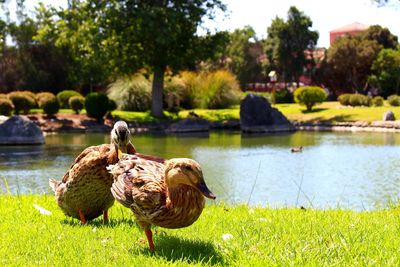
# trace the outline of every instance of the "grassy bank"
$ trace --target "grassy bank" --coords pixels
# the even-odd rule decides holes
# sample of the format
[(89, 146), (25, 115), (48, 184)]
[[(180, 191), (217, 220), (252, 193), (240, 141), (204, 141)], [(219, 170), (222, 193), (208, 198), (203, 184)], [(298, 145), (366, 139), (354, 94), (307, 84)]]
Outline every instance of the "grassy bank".
[[(0, 195), (0, 266), (4, 265), (101, 266), (107, 265), (124, 266), (181, 266), (194, 264), (199, 265), (270, 266), (308, 265), (315, 266), (362, 266), (369, 265), (398, 266), (400, 262), (400, 209), (368, 212), (359, 212), (336, 210), (318, 210), (250, 208), (243, 206), (229, 207), (221, 205), (207, 207), (197, 222), (188, 228), (173, 230), (157, 228), (153, 231), (157, 251), (153, 256), (148, 250), (144, 235), (132, 219), (130, 211), (119, 205), (114, 205), (110, 212), (111, 222), (105, 226), (100, 218), (83, 226), (76, 220), (66, 218), (56, 205), (52, 196), (18, 196)], [(33, 206), (34, 203), (52, 211), (52, 216), (41, 215)]]

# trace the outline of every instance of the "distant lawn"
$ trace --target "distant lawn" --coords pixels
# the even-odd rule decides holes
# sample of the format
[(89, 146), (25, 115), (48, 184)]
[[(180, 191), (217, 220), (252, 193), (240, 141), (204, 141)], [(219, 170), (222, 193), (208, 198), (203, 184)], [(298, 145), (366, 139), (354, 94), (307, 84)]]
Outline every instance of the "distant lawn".
[[(344, 122), (365, 121), (369, 122), (381, 120), (385, 111), (392, 110), (396, 117), (400, 118), (400, 107), (391, 107), (386, 102), (384, 107), (342, 107), (339, 102), (325, 102), (315, 106), (311, 112), (307, 112), (305, 107), (297, 104), (277, 104), (273, 106), (279, 110), (291, 121), (306, 123), (315, 122), (326, 122), (330, 123), (339, 122)], [(200, 109), (184, 110), (176, 113), (172, 112), (164, 111), (165, 119), (159, 119), (152, 116), (149, 111), (144, 112), (128, 111), (123, 111), (117, 110), (112, 112), (112, 115), (119, 119), (131, 122), (135, 121), (140, 123), (157, 122), (165, 120), (177, 120), (191, 117), (190, 113), (196, 113), (199, 117), (215, 122), (219, 122), (229, 120), (240, 120), (240, 107), (236, 106), (229, 109)], [(68, 114), (75, 114), (71, 109), (61, 109), (59, 113)], [(42, 113), (42, 109), (33, 109), (30, 113)], [(82, 110), (81, 114), (86, 114), (86, 110)]]
[(275, 105), (289, 120), (299, 122), (342, 122), (365, 121), (369, 122), (381, 120), (384, 112), (389, 110), (393, 111), (398, 118), (400, 117), (400, 107), (394, 107), (387, 105), (380, 107), (342, 107), (339, 102), (326, 102), (315, 106), (311, 112), (307, 112), (305, 107), (297, 104), (279, 104)]
[[(78, 220), (65, 217), (56, 204), (53, 196), (13, 196), (0, 194), (0, 266), (197, 266), (398, 266), (400, 262), (400, 230), (399, 223), (400, 209), (395, 207), (384, 210), (357, 212), (337, 209), (331, 210), (320, 210), (293, 208), (276, 209), (256, 207), (250, 208), (244, 205), (235, 206), (215, 205), (208, 205), (198, 220), (193, 225), (186, 228), (173, 230), (156, 227), (153, 229), (156, 253), (150, 254), (144, 233), (136, 224), (129, 210), (116, 203), (110, 211), (110, 224), (104, 224), (100, 218), (81, 226)], [(52, 212), (50, 216), (40, 214), (32, 205), (36, 204)]]

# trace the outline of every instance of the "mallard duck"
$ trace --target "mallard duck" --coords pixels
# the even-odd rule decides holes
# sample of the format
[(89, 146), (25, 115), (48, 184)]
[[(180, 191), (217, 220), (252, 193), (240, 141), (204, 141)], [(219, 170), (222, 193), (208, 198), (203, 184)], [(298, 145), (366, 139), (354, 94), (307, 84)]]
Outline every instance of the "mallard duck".
[(293, 153), (297, 153), (302, 152), (303, 148), (302, 146), (298, 147), (295, 147), (291, 148), (291, 152)]
[(49, 185), (54, 191), (57, 203), (66, 215), (79, 219), (83, 225), (89, 220), (96, 218), (102, 214), (105, 222), (108, 222), (108, 209), (114, 204), (114, 199), (110, 189), (113, 182), (113, 178), (106, 168), (109, 164), (116, 164), (121, 155), (118, 151), (120, 149), (129, 153), (135, 153), (136, 151), (130, 140), (130, 133), (127, 124), (122, 121), (118, 121), (114, 126), (111, 132), (111, 144), (106, 144), (88, 147), (84, 151), (80, 153), (63, 177), (60, 182), (50, 178)]
[(114, 183), (112, 184), (111, 191), (116, 200), (126, 207), (131, 209), (135, 216), (139, 225), (144, 229), (149, 245), (151, 252), (155, 251), (154, 243), (152, 237), (150, 226), (154, 225), (166, 228), (176, 228), (187, 227), (196, 221), (200, 215), (205, 205), (205, 200), (204, 196), (211, 199), (215, 199), (214, 195), (208, 188), (204, 180), (200, 164), (191, 159), (177, 158), (167, 160), (163, 163), (151, 160), (144, 159), (135, 155), (125, 155), (117, 164), (107, 167), (114, 178)]

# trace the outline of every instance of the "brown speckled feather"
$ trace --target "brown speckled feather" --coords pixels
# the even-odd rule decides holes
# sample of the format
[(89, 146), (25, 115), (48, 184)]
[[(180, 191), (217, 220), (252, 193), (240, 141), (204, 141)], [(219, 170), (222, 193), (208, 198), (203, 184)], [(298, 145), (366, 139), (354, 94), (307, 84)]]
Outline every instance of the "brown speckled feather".
[(103, 145), (88, 147), (78, 156), (63, 177), (61, 182), (55, 182), (54, 185), (56, 200), (58, 204), (65, 214), (79, 219), (79, 215), (78, 210), (81, 209), (89, 221), (99, 216), (113, 205), (114, 199), (110, 190), (113, 180), (112, 176), (105, 168), (110, 164), (114, 164), (119, 160), (113, 146), (108, 144)]
[(203, 196), (195, 189), (186, 185), (180, 185), (173, 189), (168, 191), (164, 175), (166, 165), (160, 162), (143, 158), (137, 155), (125, 155), (116, 165), (112, 166), (111, 171), (115, 181), (112, 186), (111, 190), (116, 200), (133, 211), (138, 221), (142, 226), (152, 224), (167, 228), (178, 228), (191, 225), (200, 215), (204, 207), (205, 201)]

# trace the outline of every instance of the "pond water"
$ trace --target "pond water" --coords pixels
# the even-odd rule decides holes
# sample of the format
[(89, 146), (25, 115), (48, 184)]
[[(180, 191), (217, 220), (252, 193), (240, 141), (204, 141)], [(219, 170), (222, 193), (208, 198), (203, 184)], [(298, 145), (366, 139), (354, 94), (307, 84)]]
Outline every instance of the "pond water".
[[(132, 140), (139, 152), (156, 155), (167, 158), (178, 157), (190, 157), (201, 163), (208, 187), (217, 195), (217, 200), (231, 204), (246, 203), (274, 207), (286, 207), (299, 206), (319, 208), (334, 208), (338, 207), (357, 210), (372, 209), (383, 206), (390, 200), (397, 200), (400, 194), (400, 135), (395, 133), (328, 133), (298, 132), (290, 134), (249, 136), (233, 133), (220, 132), (199, 136), (136, 135)], [(48, 184), (48, 178), (60, 179), (78, 154), (87, 146), (109, 142), (109, 136), (105, 134), (59, 134), (46, 136), (46, 146), (0, 146), (0, 193), (24, 194), (39, 193), (51, 194)], [(291, 153), (290, 149), (297, 146), (304, 146), (303, 153)]]

